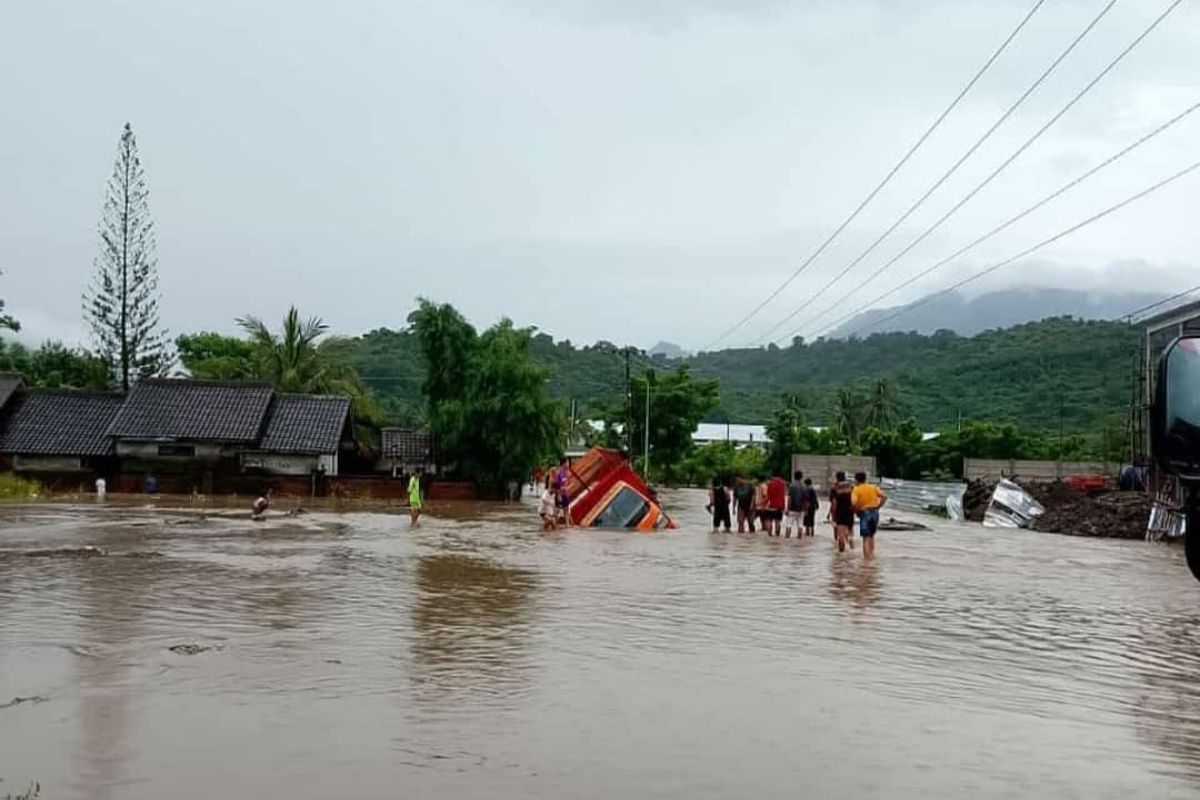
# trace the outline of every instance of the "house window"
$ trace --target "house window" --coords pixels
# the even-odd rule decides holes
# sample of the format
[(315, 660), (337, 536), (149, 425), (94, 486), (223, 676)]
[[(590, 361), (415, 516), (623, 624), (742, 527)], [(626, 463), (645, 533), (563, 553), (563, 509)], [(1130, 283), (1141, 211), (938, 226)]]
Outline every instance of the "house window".
[(194, 445), (185, 445), (167, 444), (158, 446), (158, 455), (161, 457), (194, 457), (196, 454), (196, 449)]

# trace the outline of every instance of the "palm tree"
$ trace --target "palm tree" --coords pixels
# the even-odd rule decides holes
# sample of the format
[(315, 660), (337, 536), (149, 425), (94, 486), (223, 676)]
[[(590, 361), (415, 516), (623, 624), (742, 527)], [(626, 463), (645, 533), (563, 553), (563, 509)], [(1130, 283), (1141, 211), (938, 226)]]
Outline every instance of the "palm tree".
[(318, 316), (302, 320), (297, 309), (293, 305), (286, 314), (279, 334), (274, 333), (261, 319), (251, 316), (236, 319), (237, 323), (248, 335), (255, 352), (256, 377), (270, 383), (277, 391), (290, 393), (343, 395), (350, 398), (355, 426), (355, 436), (361, 453), (368, 458), (374, 450), (374, 432), (379, 426), (383, 416), (380, 406), (353, 369), (337, 364), (323, 352), (321, 341), (330, 328)]
[(248, 335), (256, 351), (260, 376), (270, 382), (279, 392), (314, 393), (328, 390), (329, 369), (319, 354), (316, 343), (328, 332), (328, 326), (318, 317), (301, 320), (297, 309), (293, 305), (285, 316), (281, 333), (277, 337), (260, 318), (252, 316), (237, 319), (237, 323)]
[(834, 416), (835, 425), (845, 434), (848, 445), (853, 448), (857, 445), (862, 421), (863, 399), (856, 390), (849, 388), (839, 389), (835, 403)]
[(872, 389), (865, 422), (867, 426), (885, 430), (889, 430), (894, 427), (898, 413), (898, 393), (894, 384), (886, 378), (881, 378)]

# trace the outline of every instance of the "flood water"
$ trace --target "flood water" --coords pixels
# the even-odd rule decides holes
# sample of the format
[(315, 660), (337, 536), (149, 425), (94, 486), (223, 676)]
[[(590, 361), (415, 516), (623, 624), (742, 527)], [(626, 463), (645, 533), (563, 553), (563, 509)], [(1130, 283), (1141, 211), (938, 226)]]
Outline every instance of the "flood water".
[[(245, 511), (48, 505), (0, 508), (0, 798), (40, 780), (44, 798), (616, 798), (1190, 797), (1200, 795), (1200, 597), (1177, 548), (940, 524), (931, 533), (880, 533), (878, 561), (833, 552), (826, 527), (804, 542), (708, 533), (698, 491), (665, 495), (683, 529), (654, 535), (586, 532), (539, 534), (531, 507), (453, 506), (438, 509), (413, 533), (401, 511), (320, 511), (253, 524)], [(29, 550), (99, 546), (109, 554), (87, 558)], [(192, 654), (169, 649), (187, 643), (210, 649)]]

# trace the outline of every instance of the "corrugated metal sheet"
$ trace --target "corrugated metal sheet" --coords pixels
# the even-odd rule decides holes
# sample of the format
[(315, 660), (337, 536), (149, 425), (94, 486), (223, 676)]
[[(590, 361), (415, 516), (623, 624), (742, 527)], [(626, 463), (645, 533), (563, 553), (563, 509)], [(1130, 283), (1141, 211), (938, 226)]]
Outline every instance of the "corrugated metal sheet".
[(932, 508), (945, 509), (947, 497), (954, 497), (961, 503), (966, 487), (965, 482), (934, 482), (916, 481), (888, 478), (881, 478), (880, 486), (888, 497), (887, 507), (916, 512), (927, 512)]

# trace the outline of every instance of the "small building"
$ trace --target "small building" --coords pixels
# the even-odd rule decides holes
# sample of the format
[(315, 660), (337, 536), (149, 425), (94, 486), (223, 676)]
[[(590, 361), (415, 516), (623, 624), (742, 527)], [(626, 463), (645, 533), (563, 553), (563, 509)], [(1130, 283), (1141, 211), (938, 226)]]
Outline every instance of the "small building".
[(103, 474), (112, 468), (113, 442), (106, 433), (123, 402), (123, 396), (116, 394), (54, 389), (19, 389), (10, 394), (0, 418), (0, 453), (10, 460), (14, 471), (54, 474), (95, 472)]
[(351, 417), (351, 403), (348, 397), (277, 394), (268, 409), (265, 430), (257, 447), (241, 453), (241, 466), (247, 470), (260, 470), (269, 474), (298, 476), (319, 473), (332, 477), (338, 475), (341, 453), (355, 449)]
[(378, 471), (389, 471), (394, 478), (402, 474), (409, 474), (420, 468), (431, 474), (435, 471), (435, 449), (433, 437), (429, 432), (410, 428), (383, 428), (381, 432), (381, 456), (377, 466)]
[(692, 436), (693, 443), (701, 446), (718, 442), (727, 442), (739, 447), (754, 445), (763, 447), (771, 442), (764, 425), (758, 425), (731, 423), (699, 423)]

